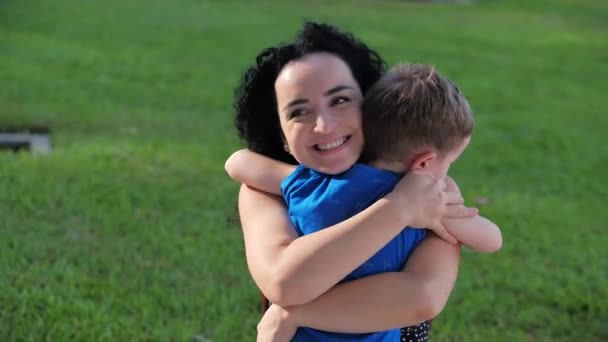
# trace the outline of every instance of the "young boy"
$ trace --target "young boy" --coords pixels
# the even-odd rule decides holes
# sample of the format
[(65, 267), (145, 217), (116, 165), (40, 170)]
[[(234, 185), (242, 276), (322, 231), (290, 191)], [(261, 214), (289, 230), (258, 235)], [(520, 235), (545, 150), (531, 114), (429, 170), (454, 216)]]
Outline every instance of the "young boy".
[[(226, 170), (233, 179), (271, 193), (282, 194), (286, 202), (290, 218), (300, 236), (309, 234), (342, 221), (358, 213), (392, 190), (403, 174), (408, 171), (426, 172), (436, 178), (445, 180), (446, 190), (459, 191), (456, 185), (447, 175), (450, 165), (459, 157), (470, 141), (474, 124), (469, 104), (456, 85), (429, 66), (423, 65), (399, 65), (393, 68), (368, 91), (363, 102), (362, 111), (364, 138), (364, 148), (361, 163), (357, 163), (344, 173), (333, 175), (320, 173), (303, 165), (295, 166), (281, 163), (243, 149), (233, 154), (226, 163)], [(406, 228), (366, 262), (346, 277), (344, 282), (374, 274), (398, 271), (402, 269), (410, 253), (425, 236), (425, 230)], [(460, 242), (479, 252), (494, 252), (500, 249), (502, 241), (500, 230), (490, 221), (480, 216), (470, 218), (446, 219), (443, 223), (447, 230)], [(317, 331), (299, 329), (295, 340), (305, 340), (306, 333), (318, 338)], [(383, 340), (393, 340), (387, 334)]]

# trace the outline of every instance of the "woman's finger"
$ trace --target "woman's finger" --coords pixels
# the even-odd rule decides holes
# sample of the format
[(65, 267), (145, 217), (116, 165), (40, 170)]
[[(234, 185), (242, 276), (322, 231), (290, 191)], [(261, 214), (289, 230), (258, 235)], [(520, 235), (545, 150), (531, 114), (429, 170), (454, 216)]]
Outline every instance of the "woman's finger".
[(446, 200), (447, 204), (453, 205), (456, 204), (462, 204), (464, 203), (464, 199), (463, 198), (459, 193), (455, 192), (445, 192), (446, 196)]
[(446, 211), (444, 217), (445, 218), (449, 217), (450, 218), (461, 218), (472, 217), (478, 214), (478, 209), (476, 208), (471, 208), (460, 205), (450, 205), (446, 207)]
[(447, 231), (447, 229), (442, 225), (444, 224), (439, 223), (438, 226), (432, 229), (434, 233), (438, 236), (443, 240), (451, 244), (455, 244), (457, 243), (457, 239), (451, 234)]

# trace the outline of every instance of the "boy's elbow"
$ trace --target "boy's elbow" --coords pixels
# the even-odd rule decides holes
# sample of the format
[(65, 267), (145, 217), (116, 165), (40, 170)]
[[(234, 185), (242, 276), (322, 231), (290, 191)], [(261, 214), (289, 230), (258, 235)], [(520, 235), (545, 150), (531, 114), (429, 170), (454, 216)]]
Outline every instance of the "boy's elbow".
[(490, 233), (486, 233), (482, 239), (478, 242), (476, 247), (470, 247), (475, 251), (483, 253), (495, 253), (501, 249), (503, 241), (502, 240), (502, 235), (500, 230), (495, 224)]
[(496, 235), (488, 244), (487, 249), (483, 252), (488, 253), (495, 253), (499, 251), (502, 247), (502, 236), (500, 231), (497, 227), (496, 230)]
[(493, 241), (485, 242), (481, 245), (477, 246), (469, 246), (473, 251), (486, 254), (490, 254), (498, 252), (502, 247), (502, 241), (503, 240), (499, 239)]
[(502, 233), (498, 225), (494, 224), (493, 225), (493, 230), (494, 232), (492, 242), (490, 245), (491, 249), (490, 249), (489, 253), (494, 253), (498, 251), (502, 248), (503, 241), (502, 238)]
[(500, 236), (495, 240), (494, 246), (493, 244), (492, 249), (489, 253), (494, 253), (499, 251), (502, 247), (503, 242), (502, 240), (502, 236), (498, 235)]

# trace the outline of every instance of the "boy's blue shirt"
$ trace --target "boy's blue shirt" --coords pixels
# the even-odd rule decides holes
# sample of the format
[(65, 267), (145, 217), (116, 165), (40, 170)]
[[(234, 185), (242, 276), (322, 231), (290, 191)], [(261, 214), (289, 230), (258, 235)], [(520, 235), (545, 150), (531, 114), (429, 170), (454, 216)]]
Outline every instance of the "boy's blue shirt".
[[(288, 214), (299, 236), (310, 234), (343, 221), (357, 214), (391, 191), (401, 178), (400, 174), (375, 168), (362, 164), (356, 164), (351, 168), (340, 175), (326, 175), (299, 165), (281, 184), (281, 190), (288, 208)], [(379, 273), (401, 271), (412, 251), (426, 237), (426, 231), (422, 229), (405, 228), (377, 253), (342, 280), (344, 282)], [(376, 333), (361, 334), (332, 333), (308, 328), (299, 328), (292, 341), (400, 341), (400, 328)]]

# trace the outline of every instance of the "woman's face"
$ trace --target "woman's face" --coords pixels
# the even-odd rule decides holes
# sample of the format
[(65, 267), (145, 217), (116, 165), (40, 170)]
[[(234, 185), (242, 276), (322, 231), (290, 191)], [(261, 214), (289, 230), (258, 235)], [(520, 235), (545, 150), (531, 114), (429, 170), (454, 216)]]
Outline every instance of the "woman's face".
[(275, 85), (279, 117), (288, 150), (299, 163), (323, 173), (334, 174), (346, 171), (359, 159), (363, 146), (363, 136), (361, 120), (361, 111), (362, 95), (359, 87), (346, 63), (336, 56), (326, 53), (313, 53), (305, 56), (286, 65), (278, 75)]

